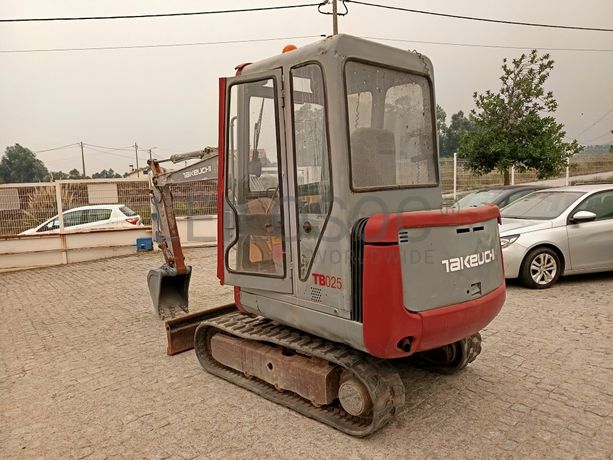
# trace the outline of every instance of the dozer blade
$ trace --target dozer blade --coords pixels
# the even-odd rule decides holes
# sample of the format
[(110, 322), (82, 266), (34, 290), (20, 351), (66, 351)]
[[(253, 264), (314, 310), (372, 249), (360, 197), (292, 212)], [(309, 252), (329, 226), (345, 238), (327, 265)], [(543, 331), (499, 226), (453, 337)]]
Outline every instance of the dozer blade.
[(165, 325), (167, 336), (167, 355), (171, 356), (194, 348), (194, 338), (195, 330), (201, 322), (215, 317), (236, 311), (236, 305), (232, 303), (214, 308), (196, 312), (165, 321)]
[(192, 267), (187, 265), (185, 274), (177, 274), (176, 269), (167, 266), (163, 266), (157, 269), (150, 270), (147, 276), (148, 285), (155, 313), (162, 319), (173, 318), (179, 309), (187, 313), (189, 305), (188, 296)]

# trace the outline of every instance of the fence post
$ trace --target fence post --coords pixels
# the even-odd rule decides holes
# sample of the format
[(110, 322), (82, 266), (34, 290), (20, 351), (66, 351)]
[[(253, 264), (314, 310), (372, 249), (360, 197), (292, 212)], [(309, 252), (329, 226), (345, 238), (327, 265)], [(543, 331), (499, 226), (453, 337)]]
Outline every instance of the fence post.
[(515, 168), (513, 165), (511, 168), (511, 185), (515, 185)]
[(63, 207), (61, 191), (61, 183), (57, 181), (55, 183), (56, 200), (58, 215), (59, 229), (60, 233), (64, 233)]
[(457, 195), (457, 152), (454, 152), (453, 155), (453, 200), (456, 201)]
[(67, 248), (66, 241), (64, 233), (63, 205), (62, 201), (61, 184), (58, 180), (55, 183), (56, 200), (58, 215), (59, 233), (62, 249), (62, 264), (67, 264)]
[(570, 170), (570, 158), (567, 158), (566, 166), (565, 171), (565, 186), (568, 186), (569, 184)]

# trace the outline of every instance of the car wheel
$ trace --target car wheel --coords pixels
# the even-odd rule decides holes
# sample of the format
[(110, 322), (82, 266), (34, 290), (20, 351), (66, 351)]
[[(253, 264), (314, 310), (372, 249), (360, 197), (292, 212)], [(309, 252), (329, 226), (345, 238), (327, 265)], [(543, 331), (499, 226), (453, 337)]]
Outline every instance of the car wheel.
[(552, 249), (544, 247), (534, 249), (527, 254), (523, 261), (520, 272), (520, 280), (525, 286), (535, 289), (545, 289), (551, 287), (557, 280), (561, 273), (561, 262), (559, 256)]

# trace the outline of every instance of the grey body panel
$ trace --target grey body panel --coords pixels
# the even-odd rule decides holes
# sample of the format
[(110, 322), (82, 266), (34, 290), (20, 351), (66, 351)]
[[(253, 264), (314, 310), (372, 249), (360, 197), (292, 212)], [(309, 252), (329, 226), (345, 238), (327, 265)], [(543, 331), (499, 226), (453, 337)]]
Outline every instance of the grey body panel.
[(499, 287), (503, 278), (497, 220), (493, 219), (482, 223), (467, 225), (409, 229), (400, 231), (400, 250), (404, 306), (411, 311), (424, 311), (443, 306), (465, 302), (482, 296)]
[(364, 344), (362, 330), (362, 324), (354, 321), (331, 316), (326, 313), (310, 309), (302, 305), (297, 305), (295, 300), (290, 298), (286, 301), (280, 300), (279, 296), (265, 291), (249, 290), (241, 290), (241, 304), (248, 312), (266, 317), (296, 328), (333, 341), (346, 344), (356, 349), (366, 351)]

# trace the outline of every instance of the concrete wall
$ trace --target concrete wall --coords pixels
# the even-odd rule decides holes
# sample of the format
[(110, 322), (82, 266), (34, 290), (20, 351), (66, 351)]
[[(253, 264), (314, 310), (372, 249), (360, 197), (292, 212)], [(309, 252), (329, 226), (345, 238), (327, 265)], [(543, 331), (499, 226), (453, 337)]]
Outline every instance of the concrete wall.
[[(29, 235), (7, 236), (0, 237), (0, 271), (56, 265), (99, 259), (131, 254), (136, 252), (136, 238), (151, 238), (151, 227), (137, 227), (125, 229), (96, 230), (84, 232), (47, 235)], [(216, 243), (217, 221), (216, 216), (195, 216), (178, 218), (177, 223), (182, 244), (187, 247), (202, 245), (211, 245)]]

